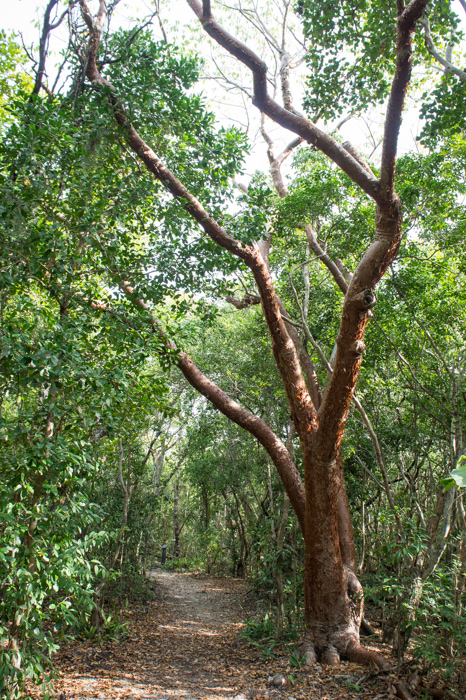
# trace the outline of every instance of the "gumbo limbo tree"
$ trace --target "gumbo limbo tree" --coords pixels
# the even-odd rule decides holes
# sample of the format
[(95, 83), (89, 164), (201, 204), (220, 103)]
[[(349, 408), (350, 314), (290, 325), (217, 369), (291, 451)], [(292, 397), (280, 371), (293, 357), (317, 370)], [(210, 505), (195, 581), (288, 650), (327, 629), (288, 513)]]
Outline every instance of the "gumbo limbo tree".
[[(305, 629), (304, 650), (307, 662), (337, 663), (341, 657), (360, 662), (375, 661), (382, 669), (387, 663), (360, 645), (359, 632), (363, 609), (363, 590), (356, 576), (353, 539), (339, 451), (365, 348), (364, 333), (376, 300), (375, 289), (388, 267), (395, 260), (402, 235), (402, 207), (395, 190), (395, 173), (398, 139), (404, 102), (412, 71), (413, 40), (427, 7), (427, 0), (413, 0), (407, 5), (401, 0), (389, 5), (394, 11), (389, 57), (383, 59), (391, 71), (379, 175), (374, 174), (353, 148), (344, 146), (296, 111), (285, 98), (281, 105), (269, 95), (267, 66), (250, 48), (230, 34), (216, 21), (209, 1), (188, 0), (189, 7), (210, 37), (250, 70), (253, 83), (253, 103), (262, 113), (312, 147), (321, 151), (372, 199), (376, 208), (376, 222), (373, 240), (347, 282), (335, 263), (335, 276), (345, 294), (331, 380), (325, 392), (321, 392), (309, 358), (302, 362), (297, 335), (286, 321), (286, 312), (276, 292), (268, 263), (271, 238), (246, 243), (232, 236), (165, 165), (131, 122), (125, 107), (130, 98), (110, 84), (100, 66), (99, 52), (107, 5), (101, 0), (97, 15), (93, 16), (86, 0), (80, 0), (80, 7), (88, 32), (88, 40), (83, 60), (86, 76), (93, 88), (107, 94), (113, 115), (127, 144), (154, 177), (160, 181), (198, 223), (208, 237), (227, 254), (237, 257), (252, 273), (270, 334), (273, 353), (288, 399), (292, 423), (301, 444), (304, 476), (303, 481), (288, 449), (264, 420), (248, 412), (208, 379), (183, 351), (178, 350), (177, 363), (187, 380), (225, 415), (257, 438), (274, 462), (298, 519), (305, 542)], [(147, 312), (147, 303), (135, 293), (130, 280), (119, 284), (135, 305)], [(153, 330), (163, 338), (163, 330), (152, 315)], [(306, 20), (307, 2), (301, 8)]]
[[(335, 104), (320, 110), (323, 115), (337, 114), (346, 97), (347, 86), (361, 97), (348, 102), (357, 109), (388, 96), (379, 171), (377, 176), (350, 145), (341, 143), (317, 127), (315, 123), (293, 109), (289, 89), (289, 56), (282, 50), (281, 72), (282, 104), (270, 95), (267, 65), (252, 49), (230, 34), (216, 21), (209, 1), (186, 0), (207, 34), (252, 73), (253, 103), (260, 113), (289, 131), (293, 139), (287, 152), (300, 142), (320, 151), (372, 200), (376, 209), (374, 238), (351, 275), (323, 252), (310, 227), (305, 228), (311, 250), (322, 258), (345, 296), (330, 381), (324, 391), (319, 387), (316, 372), (276, 290), (269, 264), (269, 252), (273, 242), (272, 229), (258, 240), (231, 233), (218, 214), (217, 202), (205, 208), (201, 200), (206, 190), (189, 189), (155, 152), (156, 144), (144, 139), (144, 116), (139, 113), (137, 123), (130, 118), (131, 92), (135, 85), (130, 62), (125, 81), (113, 85), (104, 67), (109, 65), (102, 46), (108, 11), (104, 0), (100, 0), (96, 16), (85, 0), (78, 3), (85, 29), (74, 36), (82, 42), (78, 52), (82, 72), (95, 92), (105, 98), (107, 106), (101, 118), (115, 120), (121, 138), (137, 159), (199, 225), (211, 247), (224, 251), (227, 260), (236, 259), (252, 273), (270, 335), (273, 353), (288, 400), (292, 424), (301, 444), (304, 480), (301, 476), (290, 450), (266, 422), (244, 408), (205, 376), (186, 353), (174, 346), (144, 296), (126, 271), (113, 272), (112, 280), (151, 324), (160, 352), (175, 361), (189, 383), (225, 415), (257, 439), (273, 460), (297, 517), (304, 539), (306, 552), (304, 574), (305, 610), (304, 654), (309, 665), (319, 659), (327, 663), (337, 663), (341, 657), (386, 668), (388, 662), (360, 646), (359, 632), (363, 611), (363, 591), (356, 575), (354, 541), (342, 470), (340, 447), (364, 352), (364, 331), (377, 300), (375, 288), (397, 255), (402, 235), (402, 206), (394, 188), (398, 140), (405, 97), (411, 78), (414, 46), (421, 33), (428, 0), (365, 3), (321, 3), (299, 2), (304, 28), (311, 39), (317, 33), (332, 32), (358, 56), (360, 72), (348, 69), (346, 77), (337, 76), (337, 57), (329, 43), (325, 68), (329, 87), (324, 97)], [(367, 17), (372, 40), (359, 47), (360, 33), (352, 30), (353, 12)], [(279, 172), (280, 161), (269, 148), (274, 184), (280, 197), (286, 194)], [(96, 310), (112, 312), (110, 306), (95, 304)], [(376, 20), (386, 11), (386, 20), (379, 25)], [(312, 95), (307, 98), (309, 108), (313, 110)], [(312, 69), (312, 54), (307, 59)]]

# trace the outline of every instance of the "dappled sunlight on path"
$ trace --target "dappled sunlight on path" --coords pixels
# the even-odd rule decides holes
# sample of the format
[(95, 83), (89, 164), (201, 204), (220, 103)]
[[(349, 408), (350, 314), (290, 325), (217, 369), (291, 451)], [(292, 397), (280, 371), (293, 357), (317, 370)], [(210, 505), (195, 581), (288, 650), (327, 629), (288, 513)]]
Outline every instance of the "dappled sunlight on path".
[[(104, 642), (101, 647), (95, 640), (71, 644), (57, 655), (56, 662), (61, 674), (56, 690), (65, 693), (66, 700), (122, 700), (132, 698), (139, 700), (301, 700), (381, 700), (390, 696), (389, 678), (354, 664), (343, 664), (339, 669), (317, 666), (309, 672), (290, 666), (291, 646), (275, 647), (266, 659), (261, 648), (251, 645), (240, 633), (246, 618), (246, 613), (242, 606), (245, 596), (244, 582), (236, 579), (221, 579), (158, 569), (148, 574), (156, 597), (153, 601), (123, 613), (129, 623), (128, 636), (120, 642)], [(286, 684), (279, 689), (274, 687), (272, 679), (280, 673)]]

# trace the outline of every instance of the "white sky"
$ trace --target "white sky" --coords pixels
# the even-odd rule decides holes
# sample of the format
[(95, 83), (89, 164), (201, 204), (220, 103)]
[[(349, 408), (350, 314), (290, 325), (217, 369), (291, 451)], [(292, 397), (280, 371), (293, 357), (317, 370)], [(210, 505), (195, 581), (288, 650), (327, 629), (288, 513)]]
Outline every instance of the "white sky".
[[(2, 0), (2, 11), (0, 19), (0, 28), (22, 33), (26, 46), (38, 45), (43, 12), (48, 0)], [(360, 119), (351, 118), (341, 129), (340, 134), (344, 139), (348, 139), (367, 156), (372, 150), (367, 123)], [(121, 2), (117, 7), (114, 16), (114, 24), (126, 25), (130, 15), (135, 18), (147, 16), (152, 8), (150, 0), (128, 0)], [(400, 138), (400, 151), (406, 151), (416, 147), (415, 137), (419, 130), (419, 122), (414, 104), (411, 109), (408, 103)], [(164, 11), (172, 23), (179, 22), (181, 26), (189, 23), (196, 23), (194, 16), (184, 0), (175, 0), (171, 2), (164, 2)], [(252, 172), (256, 169), (266, 167), (267, 163), (265, 149), (261, 137), (257, 137), (258, 122), (254, 122), (249, 133), (250, 138), (257, 141), (253, 156), (247, 164), (248, 171)], [(229, 106), (231, 99), (227, 94), (217, 92), (217, 104), (214, 104), (214, 111), (218, 112), (218, 117), (221, 122), (226, 121), (226, 114), (238, 116), (238, 120), (244, 122), (244, 113)], [(58, 55), (61, 49), (65, 47), (67, 31), (65, 26), (60, 34), (60, 30), (54, 31), (50, 49), (57, 57), (54, 62), (58, 63)], [(268, 130), (273, 139), (277, 139), (277, 150), (291, 140), (293, 136), (276, 126), (268, 123)], [(374, 112), (371, 119), (371, 128), (377, 140), (381, 129), (381, 117)], [(466, 17), (459, 6), (459, 0), (454, 0), (458, 7), (458, 15)], [(210, 95), (210, 83), (206, 82), (204, 90)], [(203, 43), (200, 50), (209, 52), (207, 46)], [(295, 96), (296, 104), (300, 101)], [(267, 0), (259, 0), (259, 4)], [(380, 155), (380, 147), (376, 154)]]
[(8, 30), (21, 31), (25, 36), (28, 42), (33, 41), (38, 41), (39, 31), (38, 23), (42, 22), (43, 10), (47, 4), (46, 0), (3, 0), (1, 18), (0, 24), (2, 29)]

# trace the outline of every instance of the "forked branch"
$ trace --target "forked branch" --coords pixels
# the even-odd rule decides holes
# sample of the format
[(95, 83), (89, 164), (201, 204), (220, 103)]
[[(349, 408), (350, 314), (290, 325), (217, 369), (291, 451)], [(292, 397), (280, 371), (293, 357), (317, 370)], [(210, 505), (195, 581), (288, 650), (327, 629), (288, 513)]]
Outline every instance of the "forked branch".
[(445, 68), (446, 72), (450, 72), (454, 74), (464, 82), (466, 82), (466, 72), (454, 66), (448, 58), (441, 55), (437, 50), (434, 44), (430, 30), (430, 25), (428, 17), (426, 16), (419, 20), (424, 29), (425, 39), (425, 44), (430, 54)]
[(253, 273), (262, 302), (265, 317), (272, 339), (274, 353), (287, 395), (293, 420), (300, 436), (311, 428), (317, 429), (317, 415), (304, 379), (295, 347), (288, 333), (280, 309), (269, 270), (257, 244), (243, 245), (226, 232), (207, 212), (200, 203), (162, 162), (147, 143), (140, 137), (128, 118), (121, 100), (115, 94), (114, 88), (100, 73), (97, 63), (97, 58), (103, 19), (101, 11), (104, 4), (102, 0), (96, 22), (92, 17), (86, 0), (79, 0), (90, 33), (86, 69), (87, 77), (95, 88), (104, 88), (109, 94), (109, 99), (116, 120), (122, 129), (127, 143), (143, 162), (148, 170), (168, 189), (186, 211), (197, 221), (212, 240), (226, 250), (243, 260)]
[(253, 51), (243, 43), (226, 31), (213, 17), (209, 2), (208, 13), (198, 0), (186, 0), (208, 34), (251, 70), (253, 77), (254, 95), (253, 102), (261, 111), (277, 123), (295, 133), (304, 140), (314, 145), (332, 160), (375, 201), (379, 201), (379, 187), (377, 179), (369, 173), (334, 139), (320, 130), (308, 119), (288, 110), (272, 99), (268, 93), (267, 80), (267, 67), (264, 61)]
[(55, 6), (58, 4), (59, 0), (49, 0), (44, 15), (43, 27), (39, 44), (39, 58), (34, 85), (31, 95), (38, 95), (43, 85), (45, 73), (45, 68), (47, 53), (47, 47), (50, 35), (53, 30), (59, 26), (68, 12), (68, 8), (63, 12), (59, 18), (54, 21), (51, 18), (51, 14)]

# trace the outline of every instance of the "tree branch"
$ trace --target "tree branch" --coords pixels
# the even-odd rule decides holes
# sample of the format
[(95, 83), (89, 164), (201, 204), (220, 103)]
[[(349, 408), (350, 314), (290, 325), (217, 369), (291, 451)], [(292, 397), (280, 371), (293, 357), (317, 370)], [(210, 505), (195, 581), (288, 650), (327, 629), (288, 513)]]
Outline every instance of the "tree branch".
[[(275, 122), (294, 132), (315, 146), (334, 161), (349, 177), (374, 199), (378, 206), (376, 221), (376, 235), (359, 264), (350, 283), (345, 299), (338, 338), (335, 366), (329, 389), (320, 410), (320, 423), (313, 449), (320, 452), (325, 463), (331, 464), (341, 441), (365, 346), (363, 340), (370, 308), (375, 304), (376, 298), (373, 290), (397, 254), (401, 238), (401, 204), (393, 189), (393, 183), (397, 141), (404, 95), (409, 81), (411, 65), (411, 52), (410, 33), (428, 0), (414, 0), (401, 14), (398, 21), (397, 66), (389, 103), (385, 134), (384, 176), (386, 181), (382, 185), (363, 164), (331, 137), (323, 133), (310, 121), (283, 108), (267, 94), (267, 66), (254, 52), (219, 25), (210, 14), (206, 17), (198, 0), (187, 0), (208, 34), (252, 71), (254, 86), (254, 104)], [(296, 429), (302, 440), (304, 434), (295, 420)]]
[(376, 178), (372, 176), (336, 141), (330, 136), (323, 132), (307, 119), (288, 110), (280, 105), (268, 95), (267, 80), (267, 67), (264, 61), (248, 47), (230, 34), (216, 22), (211, 13), (205, 14), (201, 5), (197, 0), (186, 0), (209, 35), (251, 70), (253, 77), (254, 95), (253, 104), (274, 121), (284, 127), (288, 129), (315, 146), (330, 158), (355, 182), (371, 197), (376, 201), (380, 200), (379, 184)]
[[(149, 321), (153, 331), (164, 344), (163, 352), (176, 352), (176, 363), (188, 381), (195, 389), (209, 400), (216, 408), (231, 420), (255, 437), (264, 448), (270, 456), (285, 487), (303, 533), (305, 526), (304, 516), (305, 508), (305, 496), (304, 487), (299, 473), (288, 451), (283, 443), (263, 419), (254, 415), (232, 400), (230, 396), (205, 376), (187, 354), (177, 349), (174, 343), (168, 340), (158, 325), (157, 321), (146, 302), (136, 296), (129, 282), (121, 282), (120, 286), (134, 306), (150, 314)], [(97, 310), (112, 313), (111, 309), (99, 304)]]
[(397, 21), (396, 62), (395, 74), (392, 83), (388, 104), (385, 121), (381, 163), (380, 180), (383, 194), (387, 199), (393, 196), (398, 139), (402, 118), (402, 112), (407, 88), (410, 80), (412, 67), (412, 34), (416, 22), (420, 19), (429, 0), (412, 0), (399, 17)]
[(466, 72), (454, 66), (446, 57), (442, 57), (440, 53), (436, 49), (431, 36), (429, 19), (427, 15), (420, 20), (420, 24), (423, 26), (425, 35), (425, 44), (430, 54), (445, 68), (447, 72), (450, 72), (456, 75), (464, 82), (466, 82)]
[(179, 367), (188, 381), (192, 385), (226, 416), (241, 427), (254, 435), (267, 451), (274, 463), (287, 492), (303, 532), (305, 527), (304, 520), (305, 495), (301, 478), (285, 446), (266, 423), (260, 418), (255, 416), (240, 406), (201, 372), (187, 354), (180, 352), (178, 362)]
[(45, 73), (45, 66), (47, 55), (47, 49), (48, 41), (51, 31), (57, 27), (68, 13), (68, 9), (63, 12), (59, 19), (52, 24), (50, 20), (52, 10), (59, 1), (60, 0), (49, 0), (44, 13), (43, 27), (39, 45), (39, 58), (36, 76), (31, 96), (39, 94), (40, 90), (43, 85), (43, 81)]
[(348, 287), (348, 285), (343, 275), (337, 265), (321, 247), (318, 242), (310, 226), (306, 224), (305, 231), (310, 248), (323, 263), (331, 273), (341, 291), (346, 294)]
[[(91, 17), (86, 0), (79, 1), (90, 32), (86, 75), (95, 88), (104, 88), (109, 94), (109, 101), (113, 108), (115, 119), (122, 129), (128, 144), (143, 162), (148, 170), (180, 201), (180, 205), (198, 222), (213, 241), (237, 257), (243, 260), (252, 272), (261, 298), (265, 318), (272, 340), (272, 348), (288, 399), (292, 417), (299, 435), (308, 435), (309, 431), (317, 429), (317, 414), (306, 385), (301, 369), (295, 346), (289, 335), (281, 313), (270, 272), (257, 244), (243, 245), (227, 233), (205, 210), (200, 203), (159, 159), (151, 148), (144, 142), (128, 119), (123, 105), (114, 93), (114, 88), (100, 73), (97, 66), (97, 56), (100, 40), (100, 27), (103, 21), (100, 9), (96, 23)], [(122, 282), (123, 287), (127, 286), (130, 296), (132, 292), (128, 283)], [(101, 0), (101, 8), (105, 1)]]

